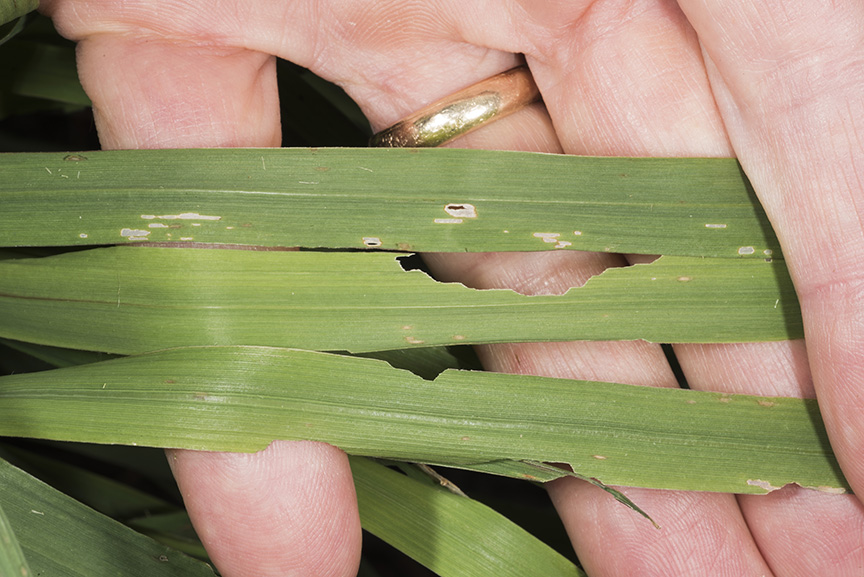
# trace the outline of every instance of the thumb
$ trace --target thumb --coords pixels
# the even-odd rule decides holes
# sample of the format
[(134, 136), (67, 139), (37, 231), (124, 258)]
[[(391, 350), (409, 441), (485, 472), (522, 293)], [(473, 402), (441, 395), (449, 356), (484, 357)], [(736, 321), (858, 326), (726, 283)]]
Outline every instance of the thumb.
[(834, 450), (856, 494), (864, 494), (864, 361), (864, 136), (864, 4), (855, 1), (799, 0), (757, 0), (749, 3), (730, 0), (679, 0), (682, 7), (700, 37), (713, 90), (733, 146), (777, 232), (800, 299), (805, 326), (807, 348), (820, 406)]

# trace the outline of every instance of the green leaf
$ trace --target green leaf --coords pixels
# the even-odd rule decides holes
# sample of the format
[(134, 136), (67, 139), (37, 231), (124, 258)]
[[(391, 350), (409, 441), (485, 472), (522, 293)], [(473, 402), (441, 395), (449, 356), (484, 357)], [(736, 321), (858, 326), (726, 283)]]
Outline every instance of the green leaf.
[(816, 401), (786, 398), (769, 398), (465, 371), (447, 371), (431, 382), (378, 361), (306, 351), (251, 347), (204, 347), (172, 350), (77, 367), (0, 378), (0, 434), (75, 441), (230, 451), (255, 451), (276, 439), (305, 439), (329, 442), (353, 454), (455, 466), (499, 460), (525, 460), (567, 463), (579, 474), (612, 485), (761, 494), (791, 482), (835, 492), (849, 489), (831, 451)]
[(0, 25), (10, 22), (15, 19), (21, 17), (34, 10), (39, 6), (38, 0), (0, 0)]
[(576, 566), (528, 533), (485, 505), (433, 485), (415, 480), (366, 459), (351, 458), (351, 466), (354, 473), (361, 519), (364, 528), (401, 550), (442, 577), (485, 577), (489, 575), (523, 577), (528, 575), (547, 576), (585, 575)]
[(18, 18), (10, 22), (4, 23), (0, 23), (0, 47), (7, 43), (21, 33), (24, 29), (26, 25), (27, 19), (26, 15)]
[(56, 575), (88, 577), (114, 575), (133, 575), (141, 577), (196, 576), (212, 576), (213, 572), (207, 565), (157, 543), (71, 499), (0, 459), (0, 502), (16, 532), (21, 547), (28, 559), (33, 575)]
[(0, 261), (0, 337), (56, 346), (128, 354), (177, 346), (206, 345), (260, 345), (357, 352), (427, 346), (494, 342), (644, 339), (657, 342), (736, 342), (799, 338), (803, 335), (799, 307), (783, 261), (665, 257), (651, 264), (609, 270), (562, 296), (524, 296), (508, 290), (472, 290), (458, 284), (436, 282), (420, 271), (404, 271), (392, 253), (333, 253), (113, 247), (43, 258)]
[(125, 523), (128, 519), (139, 516), (151, 516), (177, 508), (163, 500), (142, 492), (108, 477), (95, 473), (80, 466), (47, 457), (38, 453), (11, 446), (0, 445), (0, 457), (21, 469), (47, 483), (56, 489), (103, 514)]
[(224, 149), (220, 150), (152, 150), (89, 152), (74, 154), (8, 154), (0, 156), (0, 246), (117, 244), (150, 241), (422, 251), (500, 251), (583, 250), (695, 256), (779, 258), (780, 247), (760, 206), (737, 162), (731, 159), (641, 158), (603, 158), (500, 151), (439, 149)]
[(59, 45), (37, 40), (17, 39), (0, 48), (0, 66), (5, 72), (0, 84), (4, 91), (15, 96), (40, 99), (78, 107), (90, 106), (90, 101), (78, 80), (74, 46), (72, 43)]
[(3, 509), (2, 505), (0, 505), (0, 576), (19, 577), (29, 577), (33, 575), (8, 519)]
[(137, 531), (141, 532), (166, 545), (200, 559), (209, 560), (209, 556), (197, 536), (193, 528), (189, 517), (185, 510), (181, 510), (172, 512), (156, 514), (128, 520), (126, 524)]

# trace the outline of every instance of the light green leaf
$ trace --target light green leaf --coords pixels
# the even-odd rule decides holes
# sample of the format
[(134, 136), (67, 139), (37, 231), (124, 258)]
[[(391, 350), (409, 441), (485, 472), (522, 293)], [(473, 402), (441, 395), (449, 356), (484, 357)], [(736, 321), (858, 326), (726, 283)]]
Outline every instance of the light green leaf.
[(441, 488), (415, 480), (366, 459), (351, 458), (351, 466), (354, 473), (361, 519), (365, 529), (391, 544), (443, 577), (485, 577), (489, 575), (521, 577), (530, 575), (549, 576), (585, 575), (576, 566), (525, 531), (484, 505)]
[(169, 347), (196, 345), (261, 345), (358, 352), (426, 346), (493, 342), (644, 339), (657, 342), (736, 342), (799, 338), (803, 335), (798, 302), (782, 261), (664, 257), (651, 264), (609, 270), (562, 296), (523, 296), (507, 290), (472, 290), (458, 284), (436, 282), (420, 271), (404, 271), (393, 254), (290, 252), (113, 247), (43, 258), (0, 261), (0, 337), (56, 346), (128, 354)]
[(33, 575), (55, 575), (88, 577), (115, 575), (134, 575), (138, 577), (199, 576), (212, 576), (213, 572), (207, 565), (157, 543), (67, 497), (0, 459), (0, 502), (15, 530), (20, 544), (29, 562)]
[(779, 258), (780, 248), (761, 207), (735, 159), (602, 158), (499, 151), (440, 149), (224, 149), (111, 151), (70, 154), (8, 154), (0, 156), (0, 246), (116, 244), (142, 242), (190, 242), (417, 251), (493, 251), (584, 250), (696, 256)]
[(353, 454), (455, 466), (499, 460), (526, 460), (567, 463), (580, 475), (595, 478), (603, 484), (760, 494), (791, 482), (835, 492), (848, 489), (829, 445), (816, 402), (809, 400), (744, 396), (478, 372), (449, 370), (430, 382), (375, 360), (288, 349), (245, 347), (204, 347), (172, 350), (77, 367), (0, 378), (0, 434), (99, 443), (114, 443), (212, 450), (255, 451), (276, 439), (305, 439), (329, 442)]
[(21, 549), (10, 522), (4, 512), (2, 505), (0, 503), (0, 576), (19, 577), (31, 577), (33, 574)]

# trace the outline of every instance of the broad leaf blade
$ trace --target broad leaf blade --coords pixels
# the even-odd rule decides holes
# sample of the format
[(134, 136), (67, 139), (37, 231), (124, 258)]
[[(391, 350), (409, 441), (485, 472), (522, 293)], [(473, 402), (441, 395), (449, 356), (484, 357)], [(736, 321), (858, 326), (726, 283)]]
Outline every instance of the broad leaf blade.
[(600, 158), (499, 151), (440, 149), (225, 149), (112, 151), (71, 154), (9, 154), (0, 156), (0, 246), (117, 244), (141, 242), (183, 242), (448, 252), (582, 250), (699, 256), (779, 258), (780, 246), (738, 163), (730, 159)]
[(656, 342), (726, 342), (782, 340), (803, 337), (799, 306), (783, 261), (665, 257), (651, 264), (609, 270), (562, 296), (524, 296), (508, 290), (472, 290), (458, 284), (436, 282), (420, 271), (405, 272), (392, 254), (286, 252), (113, 247), (43, 258), (0, 261), (0, 337), (56, 346), (128, 354), (176, 346), (209, 345), (259, 345), (359, 352), (427, 346), (500, 342), (643, 339)]
[(447, 371), (431, 382), (378, 361), (288, 349), (243, 347), (203, 348), (173, 350), (54, 371), (0, 377), (0, 434), (103, 443), (118, 443), (211, 450), (255, 451), (277, 438), (326, 441), (354, 454), (456, 466), (498, 460), (527, 460), (569, 463), (577, 473), (607, 484), (759, 494), (791, 482), (835, 492), (848, 489), (830, 447), (815, 401), (733, 395), (465, 371)]

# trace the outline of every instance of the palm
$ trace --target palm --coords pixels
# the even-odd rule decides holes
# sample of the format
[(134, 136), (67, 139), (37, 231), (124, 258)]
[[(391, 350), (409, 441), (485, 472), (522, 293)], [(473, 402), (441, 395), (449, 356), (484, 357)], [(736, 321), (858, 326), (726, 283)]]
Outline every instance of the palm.
[[(766, 144), (751, 133), (746, 112), (735, 115), (735, 83), (720, 115), (696, 35), (675, 3), (662, 0), (627, 2), (429, 0), (425, 3), (372, 0), (225, 2), (113, 2), (58, 0), (43, 3), (62, 31), (81, 42), (80, 73), (94, 104), (104, 147), (276, 146), (280, 140), (273, 54), (295, 62), (345, 87), (378, 129), (442, 96), (512, 66), (524, 52), (547, 105), (532, 108), (463, 139), (461, 145), (619, 155), (732, 155), (724, 121), (750, 174), (772, 178), (771, 167), (759, 153)], [(851, 569), (864, 563), (864, 508), (853, 498), (786, 489), (764, 498), (627, 490), (664, 528), (659, 532), (591, 487), (567, 479), (550, 487), (581, 560), (591, 574), (809, 573), (839, 558)], [(254, 456), (175, 452), (171, 461), (199, 532), (224, 575), (351, 574), (361, 543), (348, 461), (334, 448), (310, 443), (279, 443)], [(660, 349), (644, 343), (566, 343), (487, 347), (480, 352), (488, 369), (668, 386), (675, 383)], [(813, 395), (806, 354), (801, 343), (676, 348), (692, 387), (758, 394)], [(538, 255), (437, 255), (428, 259), (438, 275), (478, 286), (508, 286), (524, 291), (561, 291), (610, 266), (625, 264), (623, 257), (569, 252)], [(713, 73), (716, 89), (735, 58)], [(704, 19), (698, 4), (686, 5), (697, 23)], [(768, 210), (783, 218), (768, 194)], [(864, 473), (849, 478), (855, 485)]]

